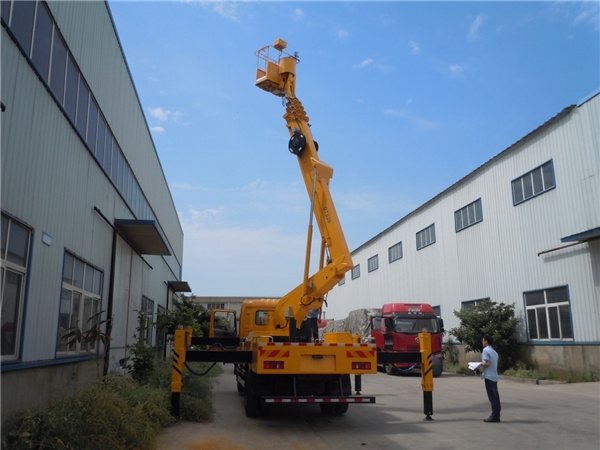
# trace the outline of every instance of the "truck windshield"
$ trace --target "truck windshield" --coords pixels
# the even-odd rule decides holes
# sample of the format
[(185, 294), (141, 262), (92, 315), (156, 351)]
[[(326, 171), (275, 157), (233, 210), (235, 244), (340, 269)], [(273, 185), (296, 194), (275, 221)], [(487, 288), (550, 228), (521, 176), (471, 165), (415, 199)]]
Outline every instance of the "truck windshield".
[(394, 320), (394, 332), (401, 333), (405, 333), (416, 334), (421, 332), (425, 329), (430, 333), (438, 333), (440, 332), (437, 318), (404, 318), (396, 317)]

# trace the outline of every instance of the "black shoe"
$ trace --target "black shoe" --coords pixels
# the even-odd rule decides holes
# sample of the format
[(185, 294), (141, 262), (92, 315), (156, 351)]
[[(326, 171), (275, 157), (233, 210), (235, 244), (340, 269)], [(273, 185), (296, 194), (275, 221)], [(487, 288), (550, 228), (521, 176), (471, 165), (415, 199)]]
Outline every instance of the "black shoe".
[(484, 419), (484, 422), (489, 423), (498, 423), (500, 422), (500, 418), (492, 417), (494, 416), (489, 416), (488, 418)]

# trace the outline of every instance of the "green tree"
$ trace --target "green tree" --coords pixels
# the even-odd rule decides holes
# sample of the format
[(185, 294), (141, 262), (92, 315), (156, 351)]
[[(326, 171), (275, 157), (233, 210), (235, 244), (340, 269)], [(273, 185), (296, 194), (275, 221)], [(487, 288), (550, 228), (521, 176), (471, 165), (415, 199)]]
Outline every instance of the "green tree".
[(149, 318), (152, 313), (138, 311), (138, 321), (137, 334), (134, 335), (135, 343), (127, 346), (130, 354), (130, 359), (133, 364), (127, 368), (133, 379), (140, 384), (147, 384), (154, 370), (155, 354), (154, 348), (147, 344), (147, 338)]
[(450, 330), (450, 334), (456, 337), (458, 341), (464, 344), (467, 351), (483, 352), (482, 336), (488, 333), (494, 340), (493, 348), (499, 353), (499, 370), (504, 370), (512, 366), (518, 358), (518, 347), (516, 339), (516, 329), (520, 321), (514, 314), (514, 304), (510, 305), (502, 303), (498, 304), (489, 300), (478, 302), (475, 307), (454, 311), (454, 315), (460, 319), (460, 326)]
[(181, 301), (174, 301), (173, 308), (159, 315), (157, 319), (157, 327), (172, 337), (180, 325), (184, 328), (192, 328), (194, 336), (201, 337), (209, 333), (210, 312), (200, 304), (194, 302), (188, 297), (184, 296)]

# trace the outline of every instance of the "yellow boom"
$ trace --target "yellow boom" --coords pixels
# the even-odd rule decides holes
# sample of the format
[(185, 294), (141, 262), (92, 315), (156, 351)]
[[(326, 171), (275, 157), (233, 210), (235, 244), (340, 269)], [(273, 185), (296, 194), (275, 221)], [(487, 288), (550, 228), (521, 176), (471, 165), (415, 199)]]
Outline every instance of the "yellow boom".
[[(300, 101), (295, 95), (296, 81), (296, 65), (299, 61), (298, 54), (290, 55), (284, 51), (287, 45), (283, 40), (277, 39), (273, 45), (264, 47), (256, 52), (258, 63), (256, 78), (256, 84), (259, 88), (285, 99), (286, 109), (284, 117), (290, 136), (288, 148), (291, 153), (297, 156), (300, 168), (312, 205), (308, 231), (304, 278), (302, 283), (283, 297), (274, 311), (274, 325), (276, 329), (285, 328), (290, 318), (295, 318), (298, 329), (310, 308), (321, 308), (326, 293), (333, 288), (353, 266), (352, 260), (346, 241), (329, 189), (329, 182), (333, 175), (332, 167), (321, 161), (318, 155), (318, 145), (313, 139), (309, 124), (309, 119)], [(311, 276), (308, 275), (312, 235), (312, 226), (313, 214), (321, 234), (321, 245), (319, 270)]]

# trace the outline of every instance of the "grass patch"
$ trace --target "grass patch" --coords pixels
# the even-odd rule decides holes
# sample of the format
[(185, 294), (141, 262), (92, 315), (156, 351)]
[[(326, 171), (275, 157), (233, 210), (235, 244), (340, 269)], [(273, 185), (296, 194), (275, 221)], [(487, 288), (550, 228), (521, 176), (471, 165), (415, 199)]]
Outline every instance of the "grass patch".
[[(521, 362), (511, 368), (503, 372), (502, 375), (510, 376), (518, 378), (528, 379), (547, 380), (570, 383), (600, 381), (599, 374), (592, 370), (587, 373), (576, 372), (572, 370), (547, 370), (531, 369)], [(446, 360), (444, 362), (444, 372), (452, 373), (474, 375), (473, 371), (469, 369), (467, 364), (452, 363)]]
[(571, 370), (543, 370), (527, 368), (523, 363), (519, 362), (513, 367), (505, 371), (502, 375), (512, 376), (520, 378), (547, 380), (570, 383), (599, 381), (600, 378), (596, 372), (592, 370), (586, 373), (578, 372)]
[[(147, 384), (141, 385), (130, 378), (117, 375), (110, 375), (102, 378), (78, 395), (56, 398), (44, 410), (29, 410), (18, 412), (8, 419), (2, 430), (2, 447), (14, 449), (67, 449), (71, 450), (140, 449), (152, 449), (156, 447), (156, 437), (163, 428), (175, 424), (176, 420), (171, 414), (171, 362), (157, 362)], [(214, 413), (212, 389), (212, 379), (223, 372), (220, 366), (215, 366), (206, 376), (196, 377), (185, 370), (181, 398), (181, 420), (199, 422), (212, 421)], [(210, 365), (196, 362), (192, 367), (197, 372), (204, 372)]]

